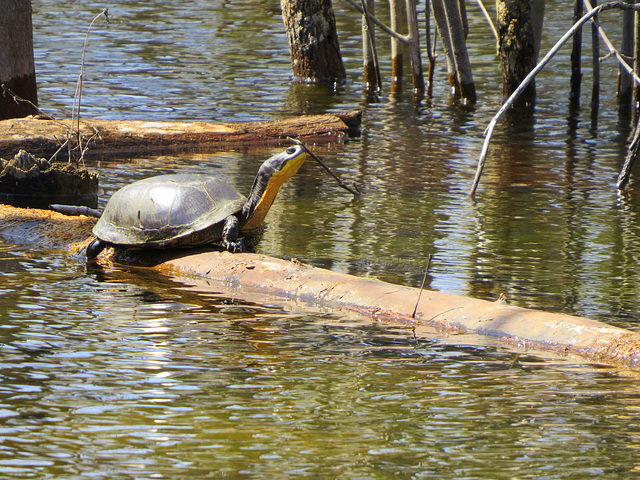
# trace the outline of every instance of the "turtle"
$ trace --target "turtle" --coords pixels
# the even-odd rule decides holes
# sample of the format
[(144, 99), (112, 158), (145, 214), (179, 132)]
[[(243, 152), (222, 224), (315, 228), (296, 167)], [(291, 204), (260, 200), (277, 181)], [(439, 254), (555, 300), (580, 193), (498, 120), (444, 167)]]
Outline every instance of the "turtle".
[(135, 248), (169, 249), (179, 247), (194, 247), (217, 243), (232, 253), (245, 251), (257, 242), (261, 234), (263, 221), (283, 183), (297, 172), (306, 159), (305, 146), (295, 145), (268, 159), (259, 168), (248, 198), (237, 192), (231, 185), (218, 177), (202, 174), (173, 174), (156, 176), (133, 182), (114, 193), (93, 229), (94, 238), (86, 248), (86, 258), (94, 258), (107, 246)]

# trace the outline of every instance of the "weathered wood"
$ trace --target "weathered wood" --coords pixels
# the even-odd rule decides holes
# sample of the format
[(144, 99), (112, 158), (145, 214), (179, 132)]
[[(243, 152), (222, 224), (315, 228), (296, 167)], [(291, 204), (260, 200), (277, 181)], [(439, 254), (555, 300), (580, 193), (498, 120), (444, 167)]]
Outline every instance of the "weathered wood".
[[(331, 141), (339, 140), (359, 128), (361, 113), (357, 111), (339, 115), (333, 114), (305, 116), (279, 121), (215, 124), (200, 122), (189, 123), (152, 121), (132, 121), (84, 120), (81, 125), (81, 133), (84, 138), (84, 143), (90, 142), (89, 154), (112, 152), (126, 152), (140, 150), (177, 150), (189, 148), (201, 148), (222, 143), (229, 144), (240, 144), (274, 142), (291, 137), (295, 138)], [(76, 139), (67, 133), (72, 130), (71, 120), (45, 120), (30, 117), (0, 121), (0, 157), (13, 156), (20, 148), (36, 155), (51, 156), (67, 138), (73, 143)]]
[(509, 305), (503, 301), (492, 302), (432, 291), (423, 291), (415, 319), (412, 315), (420, 289), (390, 284), (377, 280), (361, 278), (317, 268), (294, 261), (279, 260), (264, 255), (206, 252), (165, 261), (154, 268), (170, 275), (194, 276), (214, 280), (228, 286), (242, 287), (242, 291), (252, 290), (302, 300), (326, 307), (335, 307), (364, 314), (374, 320), (429, 326), (439, 331), (457, 334), (473, 334), (492, 338), (518, 351), (544, 351), (627, 368), (640, 368), (640, 334), (589, 319), (567, 315), (537, 311)]
[(0, 75), (0, 119), (28, 116), (37, 112), (37, 94), (36, 77), (34, 64), (31, 7), (31, 0), (5, 0), (1, 3), (0, 24)]
[(380, 92), (382, 86), (380, 73), (377, 56), (375, 30), (372, 23), (369, 19), (369, 15), (375, 15), (375, 5), (373, 0), (363, 0), (362, 4), (366, 9), (367, 14), (363, 14), (362, 19), (363, 57), (364, 91), (365, 96), (370, 97), (373, 101)]
[[(404, 44), (394, 37), (391, 37), (392, 71), (391, 93), (400, 93), (402, 89), (403, 79), (404, 49)], [(390, 23), (391, 29), (399, 33), (402, 33), (402, 22), (403, 18), (402, 11), (402, 5), (400, 0), (389, 0), (390, 10)]]
[[(576, 106), (580, 103), (581, 80), (582, 76), (581, 68), (582, 34), (582, 29), (580, 29), (574, 34), (571, 56), (571, 66), (570, 89), (569, 98), (571, 103)], [(574, 9), (573, 22), (576, 23), (583, 15), (583, 0), (575, 0)]]
[[(317, 268), (294, 261), (288, 261), (257, 254), (232, 254), (225, 252), (185, 250), (116, 254), (116, 260), (147, 266), (187, 282), (191, 279), (204, 279), (217, 285), (222, 290), (235, 287), (237, 296), (248, 296), (255, 292), (308, 302), (321, 308), (335, 308), (362, 314), (373, 320), (424, 326), (451, 334), (465, 334), (463, 341), (466, 345), (474, 340), (471, 334), (490, 339), (519, 352), (550, 352), (557, 355), (634, 369), (640, 369), (640, 334), (581, 317), (537, 311), (508, 305), (505, 301), (490, 302), (433, 291), (423, 291), (413, 317), (413, 313), (420, 294), (419, 289), (401, 286)], [(75, 252), (83, 245), (96, 219), (89, 217), (68, 217), (55, 212), (0, 206), (0, 236), (17, 243), (35, 242), (46, 247)], [(107, 249), (98, 259), (102, 262), (113, 262), (113, 249)], [(448, 340), (455, 341), (455, 335), (451, 335)]]
[(477, 97), (468, 52), (466, 46), (466, 10), (463, 9), (464, 3), (453, 1), (433, 0), (433, 9), (440, 36), (446, 54), (450, 81), (451, 93), (462, 98), (463, 104), (475, 104)]
[(342, 60), (331, 0), (281, 0), (283, 19), (287, 32), (290, 48), (294, 77), (307, 82), (328, 84), (345, 82), (346, 74)]
[[(539, 53), (543, 14), (544, 14), (544, 0), (497, 0), (497, 29), (499, 38), (498, 45), (503, 75), (503, 93), (505, 97), (510, 97), (536, 65)], [(520, 96), (518, 102), (526, 105), (534, 103), (536, 95), (535, 84), (532, 80)]]
[(416, 0), (405, 0), (407, 16), (407, 26), (409, 42), (409, 49), (413, 82), (413, 97), (419, 100), (424, 97), (426, 90), (422, 64), (421, 53), (416, 4)]
[[(633, 96), (633, 79), (629, 72), (625, 70), (621, 65), (619, 68), (617, 86), (617, 99), (620, 112), (624, 114), (629, 114), (631, 109), (631, 104)], [(624, 58), (630, 59), (634, 59), (634, 36), (635, 32), (634, 23), (635, 12), (627, 10), (623, 12), (622, 31), (622, 35), (620, 53)], [(629, 61), (630, 65), (633, 65), (632, 61)], [(634, 0), (628, 3), (635, 3)]]

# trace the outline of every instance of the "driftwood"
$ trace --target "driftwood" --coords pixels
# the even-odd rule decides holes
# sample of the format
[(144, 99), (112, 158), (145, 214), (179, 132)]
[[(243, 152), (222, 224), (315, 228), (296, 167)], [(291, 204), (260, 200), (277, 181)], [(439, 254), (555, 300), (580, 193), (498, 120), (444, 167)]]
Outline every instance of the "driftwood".
[[(311, 140), (338, 140), (360, 129), (361, 111), (347, 113), (303, 116), (277, 121), (213, 124), (201, 122), (187, 123), (183, 122), (84, 120), (80, 123), (83, 145), (89, 144), (89, 154), (116, 152), (172, 150), (191, 148), (204, 148), (221, 144), (240, 144), (276, 142), (290, 137)], [(75, 135), (68, 135), (72, 130), (71, 120), (53, 120), (28, 117), (0, 121), (0, 157), (13, 156), (20, 148), (36, 155), (51, 156), (69, 138), (71, 142), (76, 142)]]
[[(581, 317), (543, 312), (512, 306), (502, 300), (491, 302), (436, 292), (416, 289), (324, 270), (293, 261), (287, 261), (256, 254), (232, 254), (224, 252), (181, 250), (121, 254), (110, 249), (101, 254), (100, 262), (122, 261), (148, 266), (186, 282), (204, 280), (215, 283), (214, 289), (224, 292), (235, 286), (234, 295), (247, 297), (253, 293), (267, 293), (289, 299), (309, 302), (318, 307), (342, 309), (362, 314), (375, 321), (397, 322), (454, 334), (466, 334), (460, 340), (465, 343), (482, 343), (481, 337), (507, 346), (517, 352), (550, 352), (557, 355), (634, 369), (640, 369), (640, 334)], [(69, 217), (58, 213), (33, 209), (21, 209), (0, 205), (0, 236), (17, 243), (36, 242), (47, 247), (76, 252), (85, 244), (95, 219), (88, 217)], [(455, 342), (456, 336), (452, 335), (448, 340)]]

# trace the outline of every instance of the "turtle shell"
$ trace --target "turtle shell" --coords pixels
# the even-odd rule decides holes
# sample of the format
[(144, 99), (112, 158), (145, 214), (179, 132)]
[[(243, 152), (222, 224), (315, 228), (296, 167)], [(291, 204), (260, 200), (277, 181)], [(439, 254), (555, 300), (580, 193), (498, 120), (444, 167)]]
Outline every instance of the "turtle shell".
[(126, 246), (142, 246), (159, 248), (177, 246), (197, 246), (221, 240), (224, 222), (227, 217), (240, 212), (247, 199), (227, 183), (214, 177), (195, 174), (174, 174), (157, 176), (134, 182), (115, 192), (107, 204), (101, 217), (93, 229), (93, 233), (102, 240), (109, 243)]

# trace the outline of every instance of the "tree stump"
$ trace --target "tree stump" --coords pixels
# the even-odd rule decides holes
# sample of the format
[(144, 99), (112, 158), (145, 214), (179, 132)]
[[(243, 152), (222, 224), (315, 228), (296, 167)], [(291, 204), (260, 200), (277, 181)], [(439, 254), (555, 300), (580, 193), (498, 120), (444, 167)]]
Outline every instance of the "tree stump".
[(2, 10), (0, 24), (0, 42), (2, 46), (0, 50), (0, 120), (4, 119), (22, 117), (37, 113), (37, 89), (34, 62), (31, 11), (31, 0), (4, 0), (2, 4)]
[[(510, 96), (536, 65), (538, 59), (544, 10), (544, 0), (497, 0), (497, 14), (498, 48), (501, 61), (503, 77), (503, 93), (506, 98)], [(531, 82), (517, 100), (520, 105), (530, 105), (535, 102), (536, 94), (535, 82)]]
[(341, 83), (347, 78), (341, 56), (331, 0), (281, 0), (282, 12), (290, 47), (293, 72), (295, 77), (307, 82), (324, 84)]

